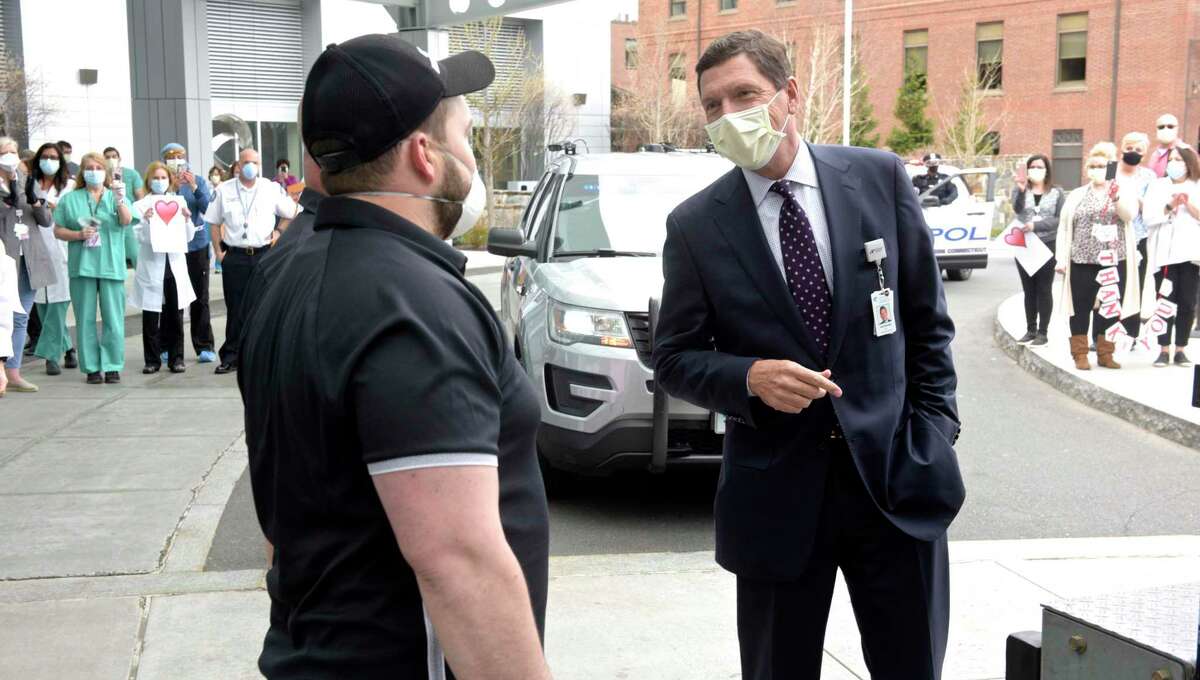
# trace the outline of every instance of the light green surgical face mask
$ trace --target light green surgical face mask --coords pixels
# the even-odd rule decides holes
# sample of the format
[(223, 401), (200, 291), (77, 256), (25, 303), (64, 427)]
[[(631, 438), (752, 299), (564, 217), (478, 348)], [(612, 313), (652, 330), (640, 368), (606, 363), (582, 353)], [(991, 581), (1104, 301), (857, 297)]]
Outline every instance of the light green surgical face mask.
[[(705, 128), (717, 152), (741, 168), (752, 171), (760, 169), (771, 161), (778, 149), (785, 135), (783, 131), (774, 129), (769, 112), (770, 106), (783, 91), (781, 90), (767, 103), (740, 111), (727, 114)], [(785, 129), (791, 113), (782, 125)]]

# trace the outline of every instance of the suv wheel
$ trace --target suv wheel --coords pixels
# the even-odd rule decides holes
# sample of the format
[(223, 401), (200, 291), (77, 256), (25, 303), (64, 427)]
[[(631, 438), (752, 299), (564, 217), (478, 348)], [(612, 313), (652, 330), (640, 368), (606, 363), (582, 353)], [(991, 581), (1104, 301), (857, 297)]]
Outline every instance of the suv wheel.
[(959, 282), (966, 281), (971, 278), (974, 269), (948, 269), (947, 273), (949, 280)]

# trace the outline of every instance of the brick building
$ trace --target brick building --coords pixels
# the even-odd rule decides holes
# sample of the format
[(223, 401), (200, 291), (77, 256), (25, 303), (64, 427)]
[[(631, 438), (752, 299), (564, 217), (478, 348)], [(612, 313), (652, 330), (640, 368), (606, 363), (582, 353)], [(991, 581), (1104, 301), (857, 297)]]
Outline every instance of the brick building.
[[(936, 122), (940, 112), (952, 110), (966, 69), (977, 69), (986, 86), (985, 109), (1000, 122), (994, 151), (1001, 154), (1046, 153), (1057, 161), (1056, 179), (1071, 186), (1079, 182), (1080, 157), (1097, 141), (1118, 138), (1130, 130), (1142, 130), (1153, 136), (1156, 116), (1169, 111), (1181, 118), (1183, 138), (1193, 143), (1200, 139), (1200, 0), (855, 0), (853, 20), (875, 115), (884, 141), (896, 122), (892, 111), (907, 68), (925, 71), (930, 100), (928, 116)], [(841, 31), (843, 0), (640, 0), (637, 43), (667, 40), (676, 66), (662, 77), (686, 79), (689, 93), (695, 94), (694, 69), (698, 54), (715, 38), (731, 31), (755, 28), (787, 38), (800, 51), (815, 29)], [(614, 86), (627, 77), (614, 43)], [(621, 34), (621, 55), (629, 35)]]

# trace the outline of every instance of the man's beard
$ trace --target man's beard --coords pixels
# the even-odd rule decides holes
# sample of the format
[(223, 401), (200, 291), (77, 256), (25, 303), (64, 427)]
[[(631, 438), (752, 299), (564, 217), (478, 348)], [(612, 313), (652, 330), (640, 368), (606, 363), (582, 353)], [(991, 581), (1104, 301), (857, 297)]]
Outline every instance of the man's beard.
[(439, 229), (439, 237), (443, 240), (449, 239), (453, 232), (463, 212), (463, 203), (470, 191), (470, 180), (465, 180), (449, 167), (457, 163), (447, 163), (447, 171), (440, 189), (435, 195), (450, 201), (459, 201), (454, 203), (433, 202), (434, 218)]

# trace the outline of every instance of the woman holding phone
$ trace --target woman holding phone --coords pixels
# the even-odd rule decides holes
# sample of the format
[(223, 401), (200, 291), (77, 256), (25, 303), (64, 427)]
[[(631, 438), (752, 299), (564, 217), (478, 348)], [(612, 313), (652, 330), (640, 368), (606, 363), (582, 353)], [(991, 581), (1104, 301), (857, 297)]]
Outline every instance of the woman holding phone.
[(1200, 280), (1200, 229), (1200, 157), (1190, 148), (1176, 146), (1169, 151), (1165, 178), (1154, 180), (1147, 192), (1143, 213), (1148, 229), (1147, 249), (1149, 262), (1148, 269), (1153, 275), (1144, 282), (1148, 288), (1143, 295), (1143, 316), (1150, 317), (1164, 300), (1175, 306), (1175, 314), (1165, 318), (1165, 330), (1158, 338), (1160, 353), (1154, 364), (1155, 368), (1171, 364), (1172, 333), (1174, 337), (1174, 364), (1185, 368), (1192, 365), (1185, 353), (1193, 323)]
[[(1052, 250), (1055, 246), (1064, 199), (1063, 191), (1051, 183), (1051, 162), (1045, 155), (1037, 154), (1026, 160), (1024, 175), (1018, 174), (1016, 187), (1011, 200), (1015, 216), (1023, 225), (1027, 237), (1037, 237)], [(1041, 346), (1047, 344), (1047, 334), (1053, 307), (1054, 262), (1051, 258), (1037, 272), (1029, 274), (1018, 264), (1018, 271), (1022, 285), (1027, 325), (1027, 333), (1018, 342)]]
[[(1099, 366), (1115, 369), (1122, 367), (1113, 358), (1116, 344), (1105, 337), (1106, 331), (1115, 323), (1138, 312), (1140, 288), (1137, 278), (1135, 233), (1129, 224), (1137, 213), (1137, 197), (1130, 192), (1121, 192), (1119, 185), (1112, 177), (1115, 170), (1116, 146), (1109, 142), (1103, 142), (1093, 147), (1086, 161), (1087, 182), (1067, 195), (1062, 211), (1056, 246), (1056, 271), (1065, 275), (1061, 305), (1069, 316), (1071, 354), (1078, 370), (1089, 370), (1088, 348), (1089, 331), (1095, 339)], [(1119, 294), (1113, 296), (1118, 308), (1113, 316), (1105, 316), (1104, 307), (1096, 304), (1102, 288), (1111, 291), (1115, 285)]]
[[(77, 346), (80, 368), (87, 376), (87, 384), (119, 383), (124, 363), (124, 324), (126, 260), (126, 228), (140, 219), (132, 210), (124, 183), (115, 183), (103, 156), (94, 152), (83, 155), (77, 182), (82, 188), (63, 196), (54, 211), (55, 235), (68, 243), (68, 264), (71, 299), (77, 322)], [(97, 306), (103, 323), (103, 336), (96, 336)]]

